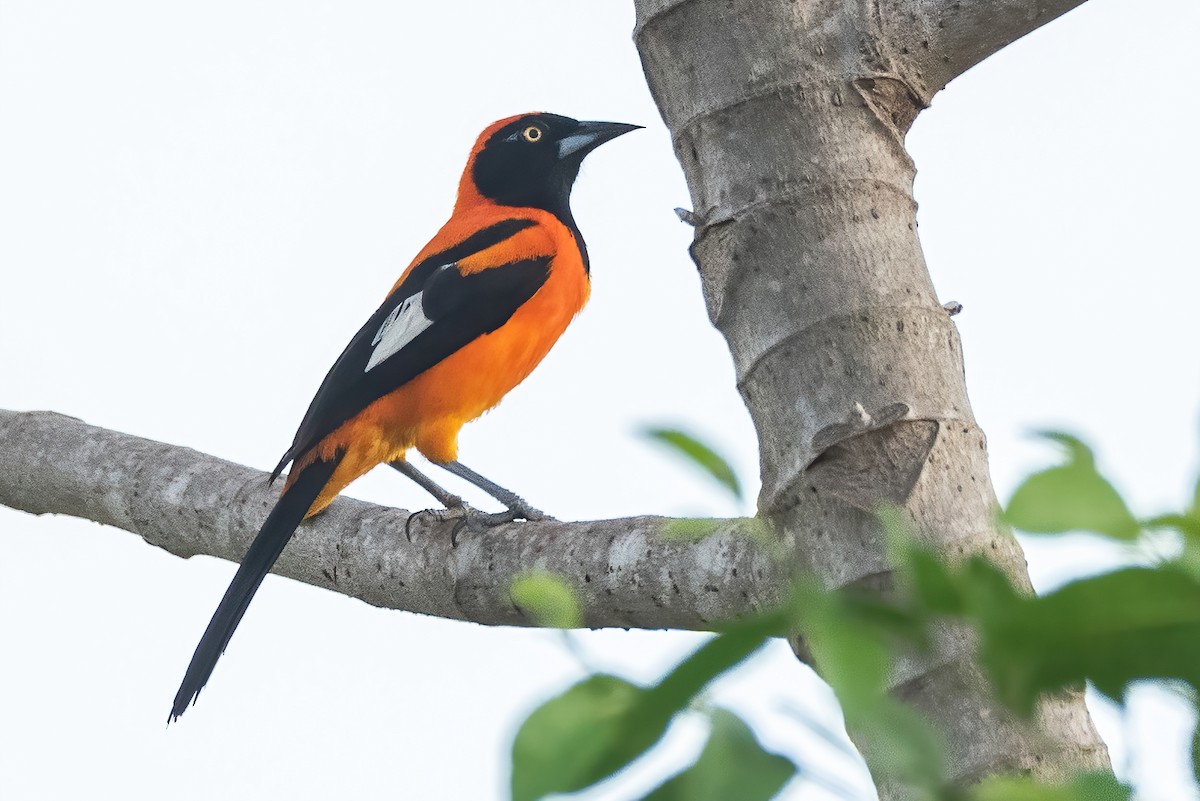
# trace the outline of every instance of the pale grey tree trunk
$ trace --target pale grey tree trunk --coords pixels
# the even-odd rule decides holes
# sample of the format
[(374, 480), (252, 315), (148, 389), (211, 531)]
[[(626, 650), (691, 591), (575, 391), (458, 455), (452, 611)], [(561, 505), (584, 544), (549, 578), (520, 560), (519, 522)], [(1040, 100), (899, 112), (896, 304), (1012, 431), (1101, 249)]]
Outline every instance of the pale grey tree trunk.
[[(635, 44), (689, 184), (694, 212), (682, 215), (696, 227), (692, 254), (700, 270), (709, 315), (732, 349), (740, 390), (757, 427), (761, 451), (760, 513), (776, 524), (795, 556), (805, 560), (829, 587), (859, 586), (887, 593), (892, 579), (874, 510), (882, 501), (901, 505), (913, 530), (952, 561), (983, 553), (1005, 569), (1018, 586), (1029, 588), (1023, 555), (1014, 538), (996, 528), (984, 435), (975, 422), (966, 395), (961, 348), (955, 326), (935, 295), (917, 236), (912, 188), (915, 168), (903, 141), (908, 128), (936, 91), (977, 62), (1083, 0), (638, 0)], [(931, 720), (949, 745), (950, 780), (964, 783), (998, 772), (1026, 771), (1053, 779), (1080, 768), (1108, 768), (1107, 752), (1091, 723), (1080, 692), (1044, 700), (1033, 725), (1015, 723), (995, 705), (963, 631), (947, 629), (933, 658), (894, 666), (892, 691)], [(908, 798), (906, 788), (878, 780), (882, 799)]]

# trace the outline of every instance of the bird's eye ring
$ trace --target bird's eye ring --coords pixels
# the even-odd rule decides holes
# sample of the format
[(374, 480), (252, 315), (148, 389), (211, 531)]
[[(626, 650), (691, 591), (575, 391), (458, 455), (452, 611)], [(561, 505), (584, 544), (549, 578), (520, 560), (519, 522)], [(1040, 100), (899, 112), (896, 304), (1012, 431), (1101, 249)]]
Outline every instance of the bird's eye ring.
[(523, 130), (521, 134), (525, 141), (532, 143), (536, 143), (543, 137), (544, 133), (541, 128), (535, 125), (530, 125)]

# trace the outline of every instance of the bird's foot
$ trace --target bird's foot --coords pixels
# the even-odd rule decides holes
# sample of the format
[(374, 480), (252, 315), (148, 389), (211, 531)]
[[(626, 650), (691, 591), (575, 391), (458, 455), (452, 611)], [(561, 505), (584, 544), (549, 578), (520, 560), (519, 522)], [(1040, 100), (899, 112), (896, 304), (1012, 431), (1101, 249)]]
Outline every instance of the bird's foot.
[(555, 519), (538, 509), (530, 505), (520, 497), (516, 497), (513, 503), (509, 503), (506, 511), (496, 514), (501, 516), (509, 515), (508, 519), (503, 522), (510, 522), (513, 520), (522, 519), (530, 522), (547, 521), (551, 521)]
[(447, 508), (418, 510), (410, 513), (405, 524), (406, 539), (410, 542), (412, 541), (411, 530), (414, 521), (422, 521), (423, 525), (430, 525), (454, 519), (462, 520), (471, 512), (476, 511), (460, 498), (454, 497), (457, 503), (447, 504)]
[(517, 502), (500, 512), (489, 513), (475, 508), (464, 502), (447, 508), (422, 510), (412, 513), (406, 522), (406, 537), (411, 541), (411, 525), (415, 519), (427, 520), (431, 523), (439, 523), (452, 520), (456, 521), (451, 531), (451, 544), (456, 547), (460, 533), (467, 529), (481, 530), (519, 520), (535, 522), (555, 519), (518, 498)]
[(480, 530), (520, 520), (534, 522), (554, 519), (518, 498), (516, 503), (511, 504), (504, 511), (491, 513), (483, 512), (468, 506), (464, 503), (464, 510), (458, 522), (453, 529), (451, 535), (452, 546), (456, 546), (460, 534), (466, 529)]

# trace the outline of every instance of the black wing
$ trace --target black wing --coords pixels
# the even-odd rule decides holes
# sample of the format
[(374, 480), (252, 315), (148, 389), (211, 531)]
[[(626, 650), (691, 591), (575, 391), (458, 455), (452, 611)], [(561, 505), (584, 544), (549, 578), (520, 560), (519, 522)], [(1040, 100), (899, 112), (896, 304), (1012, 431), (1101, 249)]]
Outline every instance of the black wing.
[[(333, 365), (313, 399), (291, 445), (272, 474), (276, 479), (288, 462), (301, 456), (318, 442), (379, 398), (398, 388), (480, 336), (497, 330), (542, 287), (549, 275), (550, 256), (517, 261), (463, 276), (455, 262), (500, 242), (536, 223), (526, 219), (509, 219), (482, 230), (454, 246), (419, 263), (365, 323)], [(398, 350), (367, 369), (390, 316), (392, 321), (401, 306), (420, 292), (420, 308), (429, 324)]]

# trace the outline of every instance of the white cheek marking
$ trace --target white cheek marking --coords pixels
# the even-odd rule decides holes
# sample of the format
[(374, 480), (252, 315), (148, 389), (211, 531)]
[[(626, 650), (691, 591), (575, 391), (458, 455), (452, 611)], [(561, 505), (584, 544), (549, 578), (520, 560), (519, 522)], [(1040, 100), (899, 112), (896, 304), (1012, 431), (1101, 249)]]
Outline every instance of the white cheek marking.
[(363, 371), (368, 371), (400, 350), (431, 325), (432, 321), (423, 314), (422, 303), (423, 292), (419, 292), (405, 300), (392, 310), (379, 329), (371, 343), (375, 347), (371, 356)]

